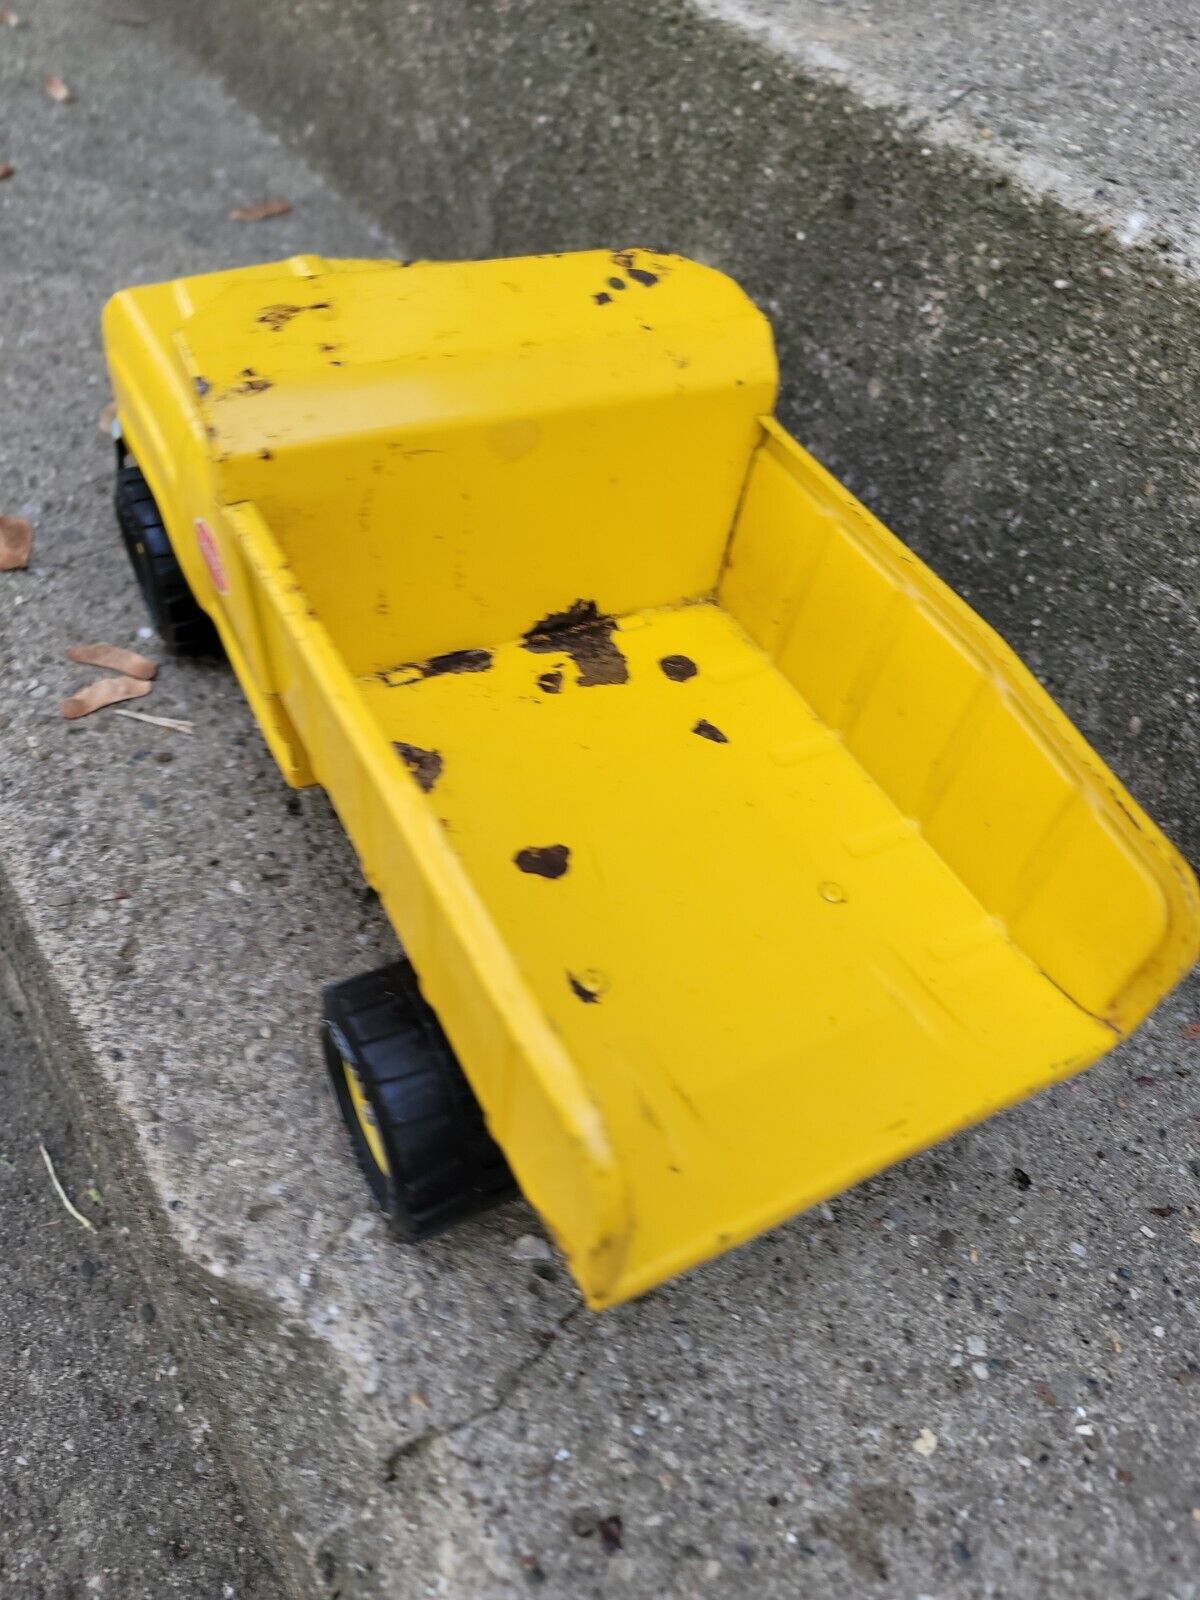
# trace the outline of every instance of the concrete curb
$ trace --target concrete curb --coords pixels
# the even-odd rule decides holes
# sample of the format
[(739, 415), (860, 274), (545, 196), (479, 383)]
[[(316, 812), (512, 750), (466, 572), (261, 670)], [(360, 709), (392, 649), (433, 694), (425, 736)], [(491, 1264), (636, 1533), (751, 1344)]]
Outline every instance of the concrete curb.
[[(1194, 780), (1176, 759), (1180, 746), (1200, 747), (1200, 561), (1193, 532), (1200, 504), (1200, 299), (1194, 219), (1179, 213), (1174, 182), (1159, 196), (1096, 182), (1077, 155), (1039, 156), (1035, 116), (1006, 139), (1010, 110), (995, 109), (1001, 136), (981, 142), (970, 90), (987, 90), (966, 29), (944, 41), (936, 83), (903, 40), (867, 59), (857, 17), (799, 0), (772, 6), (743, 0), (617, 0), (562, 7), (526, 0), (479, 8), (465, 0), (361, 1), (332, 9), (322, 0), (220, 0), (188, 8), (157, 0), (177, 32), (314, 162), (419, 254), (485, 255), (636, 241), (700, 256), (735, 274), (775, 319), (785, 380), (783, 414), (796, 433), (1013, 642), (1143, 802), (1194, 858), (1200, 851)], [(1046, 47), (1036, 3), (1012, 39), (1004, 78), (1049, 78), (1038, 101), (1062, 123), (1087, 114), (1085, 38)], [(1188, 122), (1153, 119), (1144, 139), (1173, 153)], [(1102, 145), (1091, 124), (1059, 132), (1055, 152)], [(1116, 6), (1094, 28), (1124, 26)]]

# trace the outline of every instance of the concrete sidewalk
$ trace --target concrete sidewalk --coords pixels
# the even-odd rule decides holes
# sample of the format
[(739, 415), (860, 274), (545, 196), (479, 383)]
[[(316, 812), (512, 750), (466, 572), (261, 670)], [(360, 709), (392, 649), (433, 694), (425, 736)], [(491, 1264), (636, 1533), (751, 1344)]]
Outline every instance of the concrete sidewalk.
[[(194, 721), (193, 737), (106, 715), (67, 726), (54, 705), (81, 677), (62, 651), (85, 638), (131, 644), (144, 620), (108, 505), (111, 455), (94, 422), (106, 394), (95, 331), (102, 298), (119, 284), (291, 251), (386, 253), (392, 247), (152, 27), (126, 28), (66, 0), (40, 0), (23, 29), (0, 31), (4, 148), (18, 174), (0, 187), (1, 508), (33, 516), (37, 543), (30, 572), (0, 577), (0, 937), (19, 967), (46, 1056), (100, 1136), (134, 1217), (143, 1266), (277, 1560), (299, 1594), (351, 1597), (657, 1596), (1095, 1596), (1142, 1594), (1194, 1600), (1200, 1486), (1189, 1410), (1197, 1393), (1195, 1088), (1200, 1048), (1184, 1031), (1200, 1012), (1196, 986), (1172, 999), (1133, 1044), (1086, 1076), (603, 1318), (584, 1313), (531, 1212), (517, 1204), (415, 1252), (398, 1249), (369, 1210), (323, 1081), (315, 1024), (320, 985), (389, 957), (394, 945), (320, 794), (289, 795), (267, 757), (237, 687), (222, 667), (167, 663), (144, 709)], [(293, 215), (254, 228), (226, 221), (230, 206), (276, 194), (292, 199)], [(42, 92), (47, 70), (74, 84), (76, 102), (57, 107)]]

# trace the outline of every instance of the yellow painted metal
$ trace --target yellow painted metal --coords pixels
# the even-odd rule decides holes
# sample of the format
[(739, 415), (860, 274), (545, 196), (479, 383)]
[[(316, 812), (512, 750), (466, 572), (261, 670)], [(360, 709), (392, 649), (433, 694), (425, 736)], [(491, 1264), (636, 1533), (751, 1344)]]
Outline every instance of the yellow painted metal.
[[(591, 1306), (617, 1303), (1096, 1059), (1136, 1024), (1196, 957), (1200, 912), (1191, 872), (1001, 640), (770, 419), (776, 374), (768, 326), (736, 287), (709, 268), (641, 252), (595, 253), (476, 264), (295, 263), (122, 293), (109, 305), (104, 326), (123, 429), (159, 500), (188, 577), (218, 627), (288, 780), (326, 786), (524, 1189), (557, 1236)], [(205, 560), (193, 529), (199, 518), (217, 551)]]

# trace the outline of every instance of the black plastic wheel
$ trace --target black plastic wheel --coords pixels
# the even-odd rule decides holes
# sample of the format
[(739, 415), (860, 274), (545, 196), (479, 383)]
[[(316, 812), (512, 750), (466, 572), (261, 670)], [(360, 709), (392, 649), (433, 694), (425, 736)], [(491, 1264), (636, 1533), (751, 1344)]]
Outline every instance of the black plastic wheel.
[(498, 1203), (516, 1191), (505, 1157), (487, 1130), (481, 1110), (434, 1013), (421, 994), (412, 965), (403, 961), (328, 987), (324, 993), (324, 1048), (332, 1086), (358, 1161), (379, 1204), (389, 1215), (398, 1235), (410, 1242), (434, 1235), (462, 1219)]
[(196, 602), (173, 550), (162, 518), (144, 475), (134, 462), (125, 463), (119, 449), (115, 493), (115, 506), (122, 537), (153, 624), (170, 652), (189, 655), (219, 653), (218, 637), (212, 621)]

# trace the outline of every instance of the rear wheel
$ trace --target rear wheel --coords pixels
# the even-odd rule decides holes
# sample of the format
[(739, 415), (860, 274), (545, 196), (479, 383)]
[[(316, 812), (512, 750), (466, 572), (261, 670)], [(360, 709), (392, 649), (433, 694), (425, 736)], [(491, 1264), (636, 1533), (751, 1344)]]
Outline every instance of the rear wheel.
[(330, 1080), (357, 1159), (379, 1204), (389, 1215), (398, 1234), (409, 1242), (428, 1237), (513, 1195), (516, 1187), (503, 1154), (486, 1129), (482, 1112), (435, 1015), (421, 995), (411, 964), (402, 962), (329, 987), (324, 994), (324, 1048)]
[(154, 626), (171, 652), (181, 654), (213, 654), (219, 652), (218, 637), (213, 623), (194, 598), (170, 542), (163, 520), (146, 480), (137, 464), (126, 460), (119, 449), (115, 494), (115, 507), (123, 541)]

